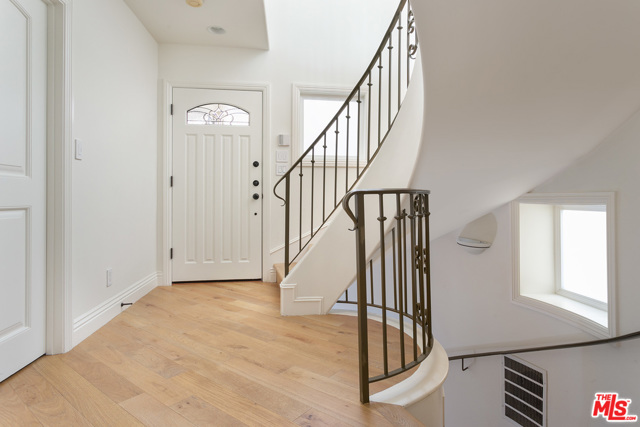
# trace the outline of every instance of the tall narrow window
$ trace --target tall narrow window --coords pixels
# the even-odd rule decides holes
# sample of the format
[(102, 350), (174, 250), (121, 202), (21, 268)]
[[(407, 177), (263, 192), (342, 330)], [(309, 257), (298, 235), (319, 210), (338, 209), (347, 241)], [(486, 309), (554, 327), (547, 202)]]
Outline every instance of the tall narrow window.
[(250, 122), (250, 115), (247, 111), (232, 105), (217, 103), (212, 103), (195, 107), (187, 111), (187, 115), (186, 120), (188, 125), (213, 125), (236, 126), (249, 126)]

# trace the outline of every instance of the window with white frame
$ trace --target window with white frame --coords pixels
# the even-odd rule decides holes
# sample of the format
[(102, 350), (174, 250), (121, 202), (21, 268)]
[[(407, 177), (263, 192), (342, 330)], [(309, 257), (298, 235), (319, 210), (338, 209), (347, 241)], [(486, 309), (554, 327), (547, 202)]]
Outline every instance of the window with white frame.
[(580, 193), (576, 194), (527, 194), (512, 203), (514, 270), (513, 300), (570, 322), (598, 336), (613, 336), (615, 332), (614, 227), (614, 193)]
[[(312, 145), (338, 113), (351, 92), (351, 89), (294, 85), (293, 116), (294, 128), (293, 132), (292, 157), (297, 158)], [(365, 120), (365, 112), (361, 109), (367, 94), (360, 93), (360, 104), (356, 96), (349, 104), (348, 107), (342, 110), (338, 116), (337, 124), (333, 124), (326, 134), (327, 142), (321, 140), (314, 150), (314, 157), (316, 161), (325, 161), (335, 165), (336, 156), (340, 167), (347, 165), (356, 167), (358, 149), (362, 150), (362, 144), (358, 144), (359, 132), (361, 135)], [(311, 161), (311, 153), (305, 157), (306, 162)]]
[(607, 296), (607, 236), (606, 205), (585, 205), (583, 206), (555, 206), (556, 224), (559, 229), (556, 235), (556, 259), (557, 263), (556, 276), (556, 292), (562, 295), (601, 309), (606, 310)]

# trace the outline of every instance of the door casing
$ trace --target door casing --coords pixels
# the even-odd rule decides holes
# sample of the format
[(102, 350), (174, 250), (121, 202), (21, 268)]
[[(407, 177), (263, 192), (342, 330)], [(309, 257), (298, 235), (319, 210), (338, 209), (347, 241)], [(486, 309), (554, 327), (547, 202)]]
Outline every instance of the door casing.
[(263, 166), (262, 173), (263, 190), (262, 239), (262, 280), (268, 277), (270, 272), (268, 241), (267, 237), (270, 222), (271, 198), (267, 190), (271, 188), (272, 182), (273, 168), (270, 161), (271, 156), (270, 139), (270, 84), (187, 83), (175, 81), (162, 81), (161, 107), (162, 129), (161, 148), (158, 153), (159, 171), (158, 181), (159, 215), (158, 222), (159, 226), (158, 235), (158, 270), (162, 273), (159, 281), (159, 285), (172, 286), (172, 268), (170, 256), (172, 237), (172, 209), (173, 203), (170, 183), (170, 179), (173, 168), (172, 161), (173, 144), (172, 137), (172, 125), (171, 106), (173, 89), (179, 87), (184, 88), (249, 91), (262, 91), (262, 112), (263, 116), (262, 143), (262, 157), (260, 161)]
[[(255, 196), (263, 192), (262, 161), (263, 136), (262, 131), (262, 93), (257, 91), (215, 90), (210, 89), (174, 88), (172, 124), (173, 128), (173, 204), (172, 215), (173, 281), (178, 282), (206, 280), (249, 280), (262, 278), (262, 197)], [(251, 118), (245, 126), (230, 126), (190, 124), (183, 120), (189, 109), (212, 103), (231, 105), (246, 112)], [(250, 184), (255, 180), (257, 187)]]
[(46, 314), (47, 324), (45, 349), (47, 354), (58, 354), (71, 350), (73, 326), (72, 311), (71, 240), (72, 240), (71, 207), (72, 184), (71, 175), (72, 106), (71, 79), (71, 57), (72, 43), (71, 36), (72, 14), (71, 0), (43, 0), (48, 6), (48, 58), (47, 71), (48, 75), (47, 112), (47, 215), (46, 230), (47, 235), (46, 256)]

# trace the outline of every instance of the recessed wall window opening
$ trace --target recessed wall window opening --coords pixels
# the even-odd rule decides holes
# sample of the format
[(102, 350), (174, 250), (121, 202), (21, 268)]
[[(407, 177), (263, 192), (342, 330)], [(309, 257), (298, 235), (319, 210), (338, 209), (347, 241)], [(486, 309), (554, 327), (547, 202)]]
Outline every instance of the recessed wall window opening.
[(250, 116), (249, 112), (235, 106), (221, 103), (214, 103), (195, 107), (187, 111), (186, 122), (189, 125), (211, 125), (234, 126), (249, 126), (250, 122)]
[(569, 322), (597, 336), (610, 337), (615, 335), (615, 241), (614, 193), (583, 193), (555, 194), (527, 194), (512, 203), (512, 226), (514, 262), (513, 301)]

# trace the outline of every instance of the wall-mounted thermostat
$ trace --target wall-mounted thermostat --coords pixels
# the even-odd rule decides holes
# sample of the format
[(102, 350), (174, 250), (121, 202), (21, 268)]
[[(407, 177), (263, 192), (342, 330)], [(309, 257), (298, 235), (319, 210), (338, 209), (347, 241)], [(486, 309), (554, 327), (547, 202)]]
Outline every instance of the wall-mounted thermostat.
[(278, 135), (278, 146), (289, 146), (290, 144), (290, 135), (289, 135), (282, 134)]

